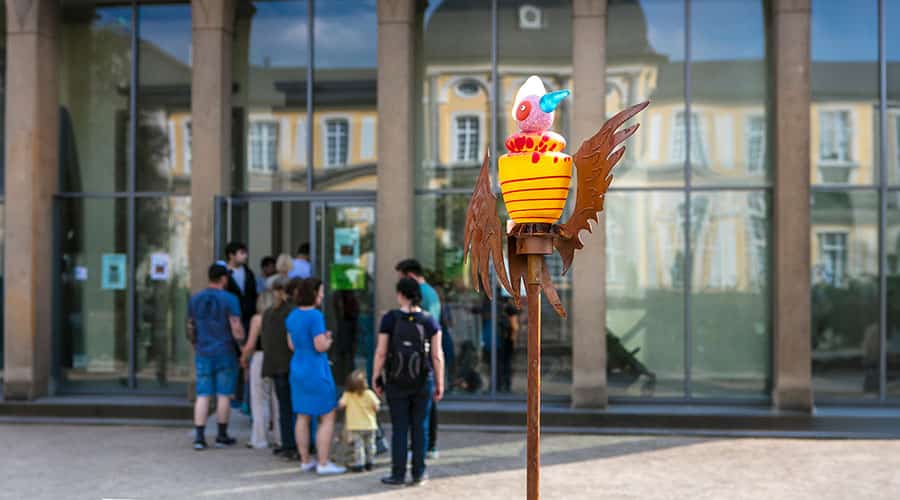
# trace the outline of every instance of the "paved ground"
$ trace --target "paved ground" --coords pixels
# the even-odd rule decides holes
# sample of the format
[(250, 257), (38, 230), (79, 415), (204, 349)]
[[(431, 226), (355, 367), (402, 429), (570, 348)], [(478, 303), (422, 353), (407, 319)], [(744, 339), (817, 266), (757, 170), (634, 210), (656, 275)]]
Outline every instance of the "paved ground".
[[(377, 482), (388, 466), (383, 459), (372, 473), (325, 478), (300, 474), (296, 464), (276, 459), (269, 452), (242, 448), (196, 452), (190, 449), (189, 431), (183, 427), (60, 426), (0, 424), (0, 499), (136, 499), (233, 498), (248, 499), (349, 498), (419, 499), (432, 498), (524, 498), (524, 439), (520, 433), (489, 433), (455, 430), (442, 432), (442, 457), (429, 466), (433, 481), (421, 488), (388, 489)], [(667, 437), (545, 435), (543, 443), (543, 498), (676, 499), (900, 499), (900, 441), (749, 439), (710, 439)], [(244, 443), (248, 435), (245, 421), (234, 430)]]

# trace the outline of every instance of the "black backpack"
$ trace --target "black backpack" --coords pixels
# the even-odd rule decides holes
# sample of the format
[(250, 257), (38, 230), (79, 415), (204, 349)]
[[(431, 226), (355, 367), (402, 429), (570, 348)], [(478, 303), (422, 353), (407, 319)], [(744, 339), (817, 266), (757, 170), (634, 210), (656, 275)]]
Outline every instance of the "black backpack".
[(419, 391), (427, 381), (428, 373), (427, 357), (430, 352), (430, 345), (425, 336), (425, 326), (418, 320), (414, 314), (394, 311), (394, 327), (391, 337), (388, 355), (387, 372), (387, 384), (404, 391)]

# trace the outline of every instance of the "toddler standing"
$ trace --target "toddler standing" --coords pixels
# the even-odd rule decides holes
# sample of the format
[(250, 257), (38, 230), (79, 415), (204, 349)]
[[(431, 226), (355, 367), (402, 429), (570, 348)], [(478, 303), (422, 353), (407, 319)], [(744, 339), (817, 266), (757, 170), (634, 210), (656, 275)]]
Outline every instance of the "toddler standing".
[(350, 466), (350, 471), (359, 472), (372, 469), (373, 461), (376, 451), (376, 440), (377, 422), (376, 413), (380, 405), (380, 401), (374, 392), (368, 388), (365, 371), (355, 370), (348, 376), (345, 385), (345, 390), (339, 402), (339, 407), (345, 410), (345, 430), (349, 432), (354, 452), (354, 464)]

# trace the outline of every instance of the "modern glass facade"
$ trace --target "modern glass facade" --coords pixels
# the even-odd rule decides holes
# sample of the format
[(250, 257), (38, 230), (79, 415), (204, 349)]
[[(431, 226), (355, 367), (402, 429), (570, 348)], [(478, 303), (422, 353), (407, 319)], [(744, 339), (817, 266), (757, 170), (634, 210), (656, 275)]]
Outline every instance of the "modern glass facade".
[[(215, 19), (188, 2), (90, 2), (62, 0), (54, 26), (59, 110), (59, 164), (52, 191), (53, 228), (43, 237), (52, 240), (52, 323), (50, 385), (56, 392), (184, 392), (191, 380), (191, 351), (183, 336), (186, 303), (200, 264), (220, 257), (225, 241), (246, 241), (255, 272), (262, 257), (292, 254), (308, 243), (313, 269), (326, 280), (328, 325), (346, 340), (332, 356), (338, 379), (354, 365), (362, 366), (371, 352), (385, 276), (377, 272), (414, 253), (444, 300), (452, 342), (450, 373), (475, 372), (478, 383), (456, 388), (455, 397), (521, 399), (525, 388), (527, 315), (517, 313), (522, 334), (505, 340), (506, 297), (492, 303), (473, 291), (462, 247), (467, 203), (484, 154), (501, 155), (505, 137), (516, 128), (508, 112), (516, 91), (529, 75), (539, 75), (547, 89), (584, 92), (584, 82), (598, 83), (607, 115), (649, 98), (605, 202), (605, 269), (588, 269), (606, 298), (592, 310), (574, 306), (587, 285), (553, 271), (556, 286), (573, 316), (561, 320), (543, 304), (543, 391), (551, 399), (568, 400), (583, 369), (573, 351), (586, 336), (606, 344), (606, 381), (596, 381), (611, 401), (776, 402), (779, 338), (796, 333), (777, 332), (776, 249), (779, 181), (778, 141), (797, 143), (808, 132), (810, 191), (809, 252), (800, 281), (810, 283), (810, 305), (789, 305), (810, 318), (810, 356), (799, 354), (812, 376), (811, 389), (817, 402), (895, 402), (900, 359), (895, 308), (900, 242), (900, 65), (899, 7), (889, 0), (850, 3), (811, 0), (808, 75), (810, 128), (776, 141), (777, 56), (782, 51), (774, 22), (782, 3), (753, 0), (613, 0), (581, 3), (570, 0), (262, 0), (238, 3), (234, 11)], [(604, 70), (588, 76), (573, 55), (580, 19), (605, 19)], [(198, 76), (218, 70), (232, 79), (218, 110), (198, 109)], [(568, 99), (557, 113), (554, 126), (577, 150), (578, 111)], [(11, 100), (5, 76), (7, 36), (0, 36), (0, 118)], [(577, 313), (605, 318), (606, 332), (575, 331)], [(410, 117), (378, 106), (392, 93), (409, 95)], [(1, 158), (0, 213), (9, 214), (4, 192), (16, 178)], [(212, 28), (224, 34), (222, 53), (197, 40)], [(376, 242), (379, 232), (410, 239), (409, 250)], [(408, 198), (384, 203), (384, 193), (408, 181)], [(214, 215), (195, 188), (215, 184)], [(220, 166), (202, 162), (218, 147), (230, 153)], [(207, 113), (221, 112), (228, 127), (211, 131)], [(409, 138), (411, 162), (397, 154), (399, 137)], [(398, 211), (409, 212), (410, 228), (394, 223)], [(408, 25), (402, 41), (382, 31)], [(409, 81), (390, 80), (408, 63)], [(0, 228), (0, 259), (3, 255), (8, 219)], [(16, 337), (0, 335), (0, 353)], [(547, 260), (554, 271), (562, 266), (555, 255)], [(207, 236), (212, 250), (197, 250)]]
[[(897, 99), (900, 94), (900, 78), (897, 45), (900, 41), (900, 10), (895, 2), (871, 0), (849, 6), (838, 2), (813, 1), (811, 46), (812, 50), (811, 158), (810, 171), (813, 187), (810, 236), (811, 251), (813, 376), (816, 397), (821, 401), (896, 401), (900, 388), (897, 382), (900, 356), (900, 337), (897, 326), (898, 228), (898, 147), (900, 143)], [(835, 37), (835, 26), (846, 28), (840, 37)]]
[[(771, 337), (769, 275), (770, 163), (766, 145), (769, 126), (768, 99), (767, 33), (763, 2), (684, 0), (609, 2), (607, 44), (607, 115), (647, 99), (653, 104), (641, 117), (642, 127), (617, 170), (606, 207), (607, 255), (607, 313), (609, 360), (615, 370), (609, 373), (610, 395), (628, 397), (697, 398), (766, 397), (771, 388)], [(631, 351), (646, 371), (655, 375), (636, 377)]]
[[(60, 34), (61, 178), (55, 206), (59, 230), (56, 246), (59, 286), (56, 300), (57, 374), (61, 390), (115, 391), (133, 389), (183, 391), (190, 378), (190, 346), (184, 343), (185, 311), (189, 288), (187, 260), (191, 215), (189, 150), (191, 97), (191, 13), (189, 5), (133, 4), (107, 7), (73, 1), (62, 3)], [(152, 269), (165, 262), (162, 270)]]

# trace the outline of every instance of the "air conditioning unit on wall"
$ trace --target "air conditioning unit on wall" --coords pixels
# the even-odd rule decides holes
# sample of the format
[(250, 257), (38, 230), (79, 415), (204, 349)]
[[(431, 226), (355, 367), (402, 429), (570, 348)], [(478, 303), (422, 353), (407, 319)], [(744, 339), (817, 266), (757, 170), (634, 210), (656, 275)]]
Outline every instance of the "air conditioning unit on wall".
[(523, 30), (539, 30), (543, 28), (543, 10), (536, 6), (526, 4), (519, 7), (518, 11), (519, 23), (519, 28)]

